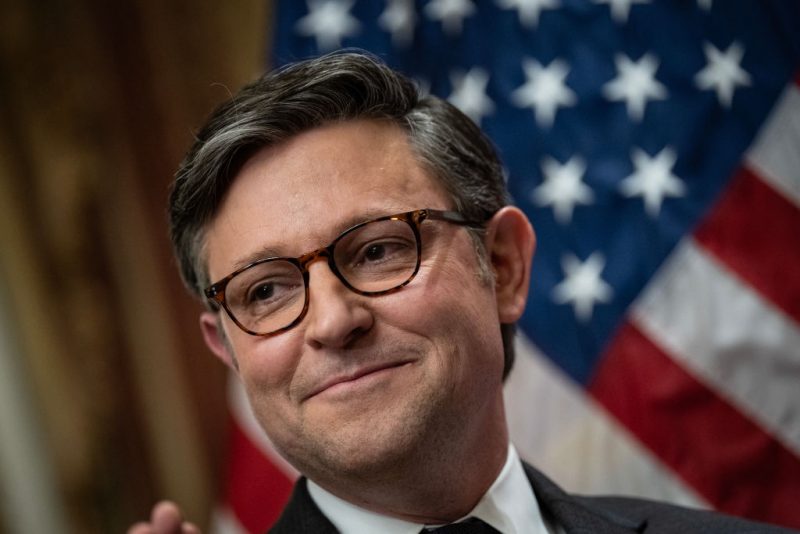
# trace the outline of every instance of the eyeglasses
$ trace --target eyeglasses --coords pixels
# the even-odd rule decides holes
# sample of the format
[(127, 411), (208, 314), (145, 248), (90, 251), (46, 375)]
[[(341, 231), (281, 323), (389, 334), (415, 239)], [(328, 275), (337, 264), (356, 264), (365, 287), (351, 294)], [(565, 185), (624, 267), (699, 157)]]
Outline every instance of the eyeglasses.
[(371, 296), (384, 295), (398, 290), (411, 282), (419, 270), (422, 250), (420, 226), (425, 220), (437, 220), (459, 225), (481, 227), (482, 223), (468, 220), (458, 212), (429, 209), (420, 209), (399, 214), (385, 216), (358, 224), (344, 231), (329, 245), (296, 257), (273, 257), (261, 259), (239, 269), (205, 289), (205, 295), (216, 309), (221, 306), (238, 327), (249, 334), (266, 337), (286, 331), (301, 322), (307, 312), (309, 300), (309, 265), (318, 258), (327, 257), (329, 268), (348, 289), (360, 295)]

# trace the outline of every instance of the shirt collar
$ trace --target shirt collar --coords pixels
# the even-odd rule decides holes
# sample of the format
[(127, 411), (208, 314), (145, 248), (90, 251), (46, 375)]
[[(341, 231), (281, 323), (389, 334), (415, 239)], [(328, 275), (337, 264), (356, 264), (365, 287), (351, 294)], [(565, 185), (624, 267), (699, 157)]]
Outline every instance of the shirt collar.
[(319, 486), (309, 479), (307, 483), (309, 494), (325, 516), (330, 520), (341, 534), (365, 534), (379, 532), (386, 534), (417, 534), (424, 526), (407, 521), (379, 514), (355, 505), (336, 496)]
[[(548, 534), (539, 507), (516, 450), (513, 445), (509, 445), (507, 458), (503, 468), (495, 481), (473, 510), (466, 517), (478, 517), (504, 534)], [(342, 534), (356, 534), (380, 532), (387, 534), (417, 534), (425, 525), (415, 523), (382, 515), (359, 507), (335, 496), (309, 480), (308, 489), (312, 498), (324, 514)]]

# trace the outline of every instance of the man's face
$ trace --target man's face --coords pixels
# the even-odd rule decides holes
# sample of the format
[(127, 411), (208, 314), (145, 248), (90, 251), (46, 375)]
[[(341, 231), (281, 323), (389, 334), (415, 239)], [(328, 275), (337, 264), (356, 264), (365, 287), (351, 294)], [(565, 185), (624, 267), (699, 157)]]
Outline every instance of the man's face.
[[(256, 416), (279, 450), (301, 471), (319, 481), (343, 476), (366, 477), (387, 473), (432, 455), (447, 454), (445, 443), (479, 439), (504, 429), (501, 388), (503, 356), (494, 286), (480, 275), (474, 244), (463, 227), (428, 220), (422, 224), (422, 264), (416, 278), (400, 291), (377, 297), (361, 296), (345, 288), (323, 260), (310, 264), (309, 305), (306, 317), (295, 328), (267, 339), (243, 333), (224, 315), (220, 324), (230, 344), (223, 349), (211, 318), (204, 319), (207, 339), (225, 359), (233, 356)], [(421, 208), (452, 209), (452, 203), (442, 187), (416, 162), (405, 135), (398, 127), (377, 121), (355, 121), (318, 128), (254, 155), (238, 174), (206, 234), (206, 252), (210, 278), (217, 281), (254, 254), (296, 256), (329, 244), (343, 230), (366, 219)]]

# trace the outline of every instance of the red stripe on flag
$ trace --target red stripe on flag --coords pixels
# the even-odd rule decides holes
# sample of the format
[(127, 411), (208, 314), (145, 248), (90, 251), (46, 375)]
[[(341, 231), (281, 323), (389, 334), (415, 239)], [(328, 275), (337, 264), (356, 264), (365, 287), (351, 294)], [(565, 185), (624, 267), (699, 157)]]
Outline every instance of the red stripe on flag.
[(800, 324), (800, 237), (800, 210), (788, 200), (746, 168), (738, 172), (707, 219), (703, 221), (695, 233), (696, 240), (725, 265)]
[(775, 439), (679, 366), (630, 323), (626, 323), (615, 338), (589, 388), (592, 395), (671, 468), (720, 511), (764, 521), (800, 528), (800, 460)]
[(266, 531), (278, 518), (292, 491), (293, 483), (283, 472), (270, 462), (263, 452), (249, 439), (233, 418), (229, 435), (228, 466), (226, 485), (226, 500), (243, 527), (253, 533)]

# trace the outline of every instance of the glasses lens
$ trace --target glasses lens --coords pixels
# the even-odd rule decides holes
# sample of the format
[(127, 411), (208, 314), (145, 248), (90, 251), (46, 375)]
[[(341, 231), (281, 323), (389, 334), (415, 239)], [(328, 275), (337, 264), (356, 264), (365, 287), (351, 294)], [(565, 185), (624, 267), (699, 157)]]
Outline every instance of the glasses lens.
[(400, 286), (412, 277), (417, 267), (418, 248), (416, 235), (409, 224), (401, 220), (383, 220), (368, 223), (345, 235), (336, 244), (334, 260), (341, 274), (354, 288), (364, 292), (381, 292)]
[(230, 281), (226, 289), (226, 302), (233, 316), (246, 328), (257, 333), (269, 333), (290, 325), (300, 314), (304, 308), (305, 291), (302, 273), (295, 264), (281, 259), (257, 264), (240, 273)]

